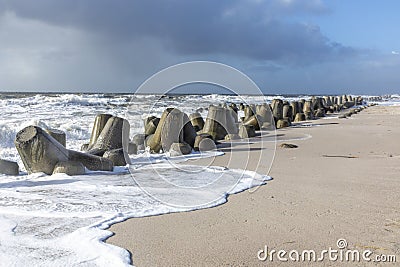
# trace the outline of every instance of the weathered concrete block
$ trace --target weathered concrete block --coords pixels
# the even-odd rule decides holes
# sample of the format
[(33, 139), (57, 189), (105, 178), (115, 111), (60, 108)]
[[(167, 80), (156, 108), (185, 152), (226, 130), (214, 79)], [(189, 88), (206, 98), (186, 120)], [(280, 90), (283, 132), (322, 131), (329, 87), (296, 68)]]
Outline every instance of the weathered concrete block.
[(251, 106), (245, 106), (244, 110), (245, 116), (245, 120), (246, 120), (253, 116), (254, 114), (254, 112)]
[(223, 108), (212, 107), (210, 106), (208, 113), (203, 130), (204, 133), (207, 133), (211, 135), (214, 140), (220, 140), (224, 138), (227, 133), (227, 132), (223, 125), (225, 125), (226, 124), (225, 119), (225, 112)]
[(291, 126), (290, 125), (290, 121), (289, 123), (288, 119), (282, 119), (278, 120), (276, 128), (279, 129), (283, 128)]
[(204, 133), (208, 133), (212, 136), (214, 140), (220, 140), (224, 139), (225, 135), (229, 133), (237, 133), (238, 131), (236, 124), (231, 112), (227, 109), (215, 107), (210, 107), (203, 130)]
[(333, 104), (331, 100), (331, 97), (327, 96), (324, 96), (323, 98), (325, 101), (325, 106), (330, 107), (328, 106), (333, 106)]
[(197, 136), (195, 141), (194, 148), (195, 151), (209, 151), (217, 148), (216, 147), (214, 140), (213, 140), (211, 135), (207, 134), (201, 134)]
[(173, 143), (170, 147), (169, 152), (171, 157), (172, 156), (177, 156), (190, 154), (192, 150), (192, 148), (189, 144), (185, 143)]
[(42, 129), (36, 126), (28, 126), (17, 133), (16, 138), (14, 142), (19, 154), (28, 173), (43, 172), (49, 175), (53, 173), (54, 166), (59, 162), (64, 162), (69, 160), (69, 154), (66, 148)]
[(297, 113), (295, 116), (294, 122), (298, 122), (305, 121), (306, 119), (306, 117), (304, 113)]
[(89, 154), (71, 150), (68, 150), (69, 156), (69, 160), (74, 161), (80, 162), (88, 169), (94, 171), (113, 171), (113, 164), (111, 160), (101, 157)]
[(97, 139), (104, 128), (108, 120), (108, 119), (112, 117), (112, 115), (108, 114), (98, 114), (95, 119), (94, 126), (93, 126), (90, 140), (89, 144), (89, 148), (95, 144), (97, 140)]
[(251, 125), (253, 126), (255, 130), (260, 130), (262, 126), (263, 123), (262, 118), (261, 116), (256, 114), (247, 119), (243, 124), (246, 125)]
[(283, 118), (283, 101), (280, 99), (274, 99), (271, 104), (272, 107), (272, 111), (275, 122), (279, 121), (278, 120)]
[[(170, 146), (174, 143), (178, 143), (183, 142), (183, 129), (185, 121), (184, 118), (184, 113), (177, 109), (173, 109), (168, 115), (165, 119), (163, 127), (161, 133), (161, 146), (163, 151), (166, 152), (170, 150)], [(154, 140), (154, 135), (153, 138)]]
[(187, 143), (192, 147), (194, 144), (196, 136), (196, 131), (193, 126), (188, 116), (184, 113), (177, 109), (167, 108), (163, 113), (161, 117), (160, 121), (154, 134), (147, 140), (146, 145), (150, 147), (150, 151), (154, 153), (158, 153), (162, 149), (164, 152), (169, 151), (170, 147), (173, 143)]
[(302, 111), (302, 109), (300, 109), (299, 104), (299, 102), (297, 101), (292, 101), (290, 104), (290, 105), (292, 108), (293, 119), (294, 121), (294, 117), (297, 113), (301, 113)]
[(85, 173), (85, 169), (84, 165), (80, 162), (72, 161), (68, 161), (66, 162), (58, 162), (55, 166), (53, 172), (53, 174), (60, 173), (64, 173), (71, 176), (78, 175), (84, 175)]
[(161, 119), (153, 116), (152, 115), (151, 119), (145, 121), (145, 135), (147, 136), (155, 133), (155, 132), (160, 120)]
[(312, 106), (312, 102), (309, 100), (307, 101), (305, 101), (303, 107), (303, 111), (304, 113), (309, 112), (313, 112)]
[(115, 149), (107, 151), (104, 153), (103, 157), (108, 159), (112, 161), (114, 166), (124, 166), (128, 164), (131, 164), (129, 156), (127, 153), (127, 151), (125, 151), (121, 148), (119, 149)]
[(17, 163), (8, 160), (0, 159), (0, 173), (2, 174), (11, 175), (15, 175), (13, 176), (19, 175), (19, 167)]
[(227, 134), (224, 139), (227, 141), (235, 140), (240, 139), (240, 138), (239, 134)]
[(238, 123), (238, 107), (235, 105), (237, 104), (231, 103), (227, 109), (231, 111), (231, 114), (233, 118), (235, 123)]
[(197, 137), (197, 132), (196, 130), (191, 123), (189, 118), (186, 113), (183, 113), (183, 141), (188, 144), (193, 148), (195, 141), (196, 135)]
[(134, 136), (133, 137), (131, 142), (135, 144), (136, 144), (138, 150), (143, 150), (145, 147), (145, 141), (146, 137), (145, 134), (137, 134)]
[(94, 145), (89, 148), (91, 149), (87, 152), (90, 154), (101, 156), (103, 155), (105, 151), (110, 150), (122, 148), (128, 151), (129, 137), (129, 133), (130, 127), (129, 122), (125, 119), (118, 117), (112, 117), (108, 119), (108, 120), (102, 131), (98, 137)]
[(313, 120), (314, 118), (314, 116), (312, 112), (304, 112), (306, 119), (307, 120)]
[(113, 169), (113, 163), (107, 159), (88, 154), (70, 150), (68, 150), (41, 128), (36, 126), (28, 126), (17, 133), (14, 143), (28, 172), (28, 173), (43, 172), (47, 174), (52, 174), (55, 166), (60, 162), (64, 162), (73, 161), (80, 162), (87, 168), (91, 170), (105, 170), (109, 171)]
[(194, 113), (189, 116), (190, 120), (190, 121), (196, 132), (197, 132), (203, 129), (204, 125), (204, 121), (201, 115), (202, 114), (195, 112), (197, 113)]
[(57, 129), (46, 129), (45, 131), (51, 136), (55, 139), (61, 144), (65, 147), (66, 147), (66, 136), (65, 132), (62, 131)]
[(322, 101), (322, 98), (313, 96), (311, 99), (311, 110), (313, 111), (324, 108)]
[(248, 138), (255, 137), (256, 135), (254, 126), (250, 125), (241, 125), (239, 128), (239, 136), (242, 138)]
[(287, 118), (290, 120), (288, 121), (293, 121), (293, 110), (292, 106), (288, 105), (284, 105), (283, 108), (283, 118)]
[(131, 142), (129, 142), (128, 149), (128, 154), (132, 155), (133, 154), (137, 154), (138, 148), (138, 147), (135, 143)]
[(303, 108), (303, 112), (305, 115), (307, 120), (309, 120), (314, 119), (314, 112), (312, 108), (312, 104), (311, 101), (305, 101)]
[(320, 108), (319, 109), (315, 111), (314, 116), (317, 117), (325, 117), (325, 109), (321, 108)]
[(167, 108), (163, 113), (160, 119), (160, 121), (157, 127), (156, 131), (152, 137), (146, 142), (146, 146), (150, 147), (150, 151), (155, 153), (159, 153), (161, 149), (162, 146), (161, 141), (161, 133), (162, 133), (165, 122), (166, 119), (170, 112), (171, 112), (175, 109), (173, 108)]
[[(150, 135), (145, 138), (144, 145), (145, 148), (149, 146), (150, 143), (152, 143), (152, 140), (154, 136), (154, 134), (153, 134), (151, 135)], [(160, 142), (161, 144), (161, 141)]]
[(262, 121), (261, 127), (260, 128), (270, 129), (274, 128), (275, 123), (274, 122), (274, 118), (271, 110), (268, 104), (264, 103), (264, 104), (257, 106), (256, 113), (256, 114), (260, 116), (258, 121)]
[(350, 108), (354, 106), (355, 104), (355, 102), (353, 101), (347, 101), (343, 103), (343, 106), (346, 108)]

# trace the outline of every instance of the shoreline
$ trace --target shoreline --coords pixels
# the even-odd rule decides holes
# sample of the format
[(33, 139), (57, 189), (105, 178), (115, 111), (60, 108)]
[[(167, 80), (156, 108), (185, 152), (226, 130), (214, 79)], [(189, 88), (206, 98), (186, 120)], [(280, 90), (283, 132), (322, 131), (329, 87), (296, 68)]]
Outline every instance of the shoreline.
[[(400, 159), (400, 146), (396, 137), (400, 132), (400, 124), (391, 118), (400, 116), (400, 107), (375, 106), (367, 109), (347, 119), (330, 119), (327, 125), (322, 119), (309, 122), (320, 126), (286, 128), (276, 132), (287, 135), (312, 134), (311, 139), (287, 141), (300, 147), (293, 149), (280, 148), (278, 143), (275, 160), (269, 175), (274, 179), (252, 193), (248, 191), (229, 196), (227, 203), (213, 208), (181, 213), (176, 213), (140, 218), (133, 218), (108, 228), (116, 234), (105, 242), (128, 249), (131, 253), (133, 262), (136, 266), (180, 265), (244, 265), (264, 265), (268, 263), (257, 260), (257, 252), (266, 246), (277, 249), (324, 249), (330, 246), (334, 247), (338, 238), (346, 238), (349, 247), (353, 248), (374, 247), (374, 253), (388, 253), (400, 255), (400, 242), (395, 240), (396, 233), (400, 233), (399, 209), (395, 205), (400, 199), (396, 191), (400, 184), (395, 171), (387, 171), (391, 168), (395, 170)], [(221, 164), (227, 158), (228, 154), (216, 159), (215, 165)], [(370, 176), (381, 177), (382, 183), (377, 184)], [(261, 150), (253, 150), (248, 154), (256, 157)], [(259, 172), (268, 171), (266, 166), (261, 164)], [(241, 162), (230, 162), (233, 167)], [(325, 264), (336, 265), (328, 260)], [(341, 156), (351, 156), (355, 158), (346, 158)]]

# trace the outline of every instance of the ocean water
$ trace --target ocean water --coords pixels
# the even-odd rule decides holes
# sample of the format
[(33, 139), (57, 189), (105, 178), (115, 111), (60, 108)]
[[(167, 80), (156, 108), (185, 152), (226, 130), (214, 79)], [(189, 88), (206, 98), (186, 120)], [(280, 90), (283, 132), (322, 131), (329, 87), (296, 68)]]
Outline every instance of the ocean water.
[(400, 104), (400, 95), (398, 94), (391, 94), (393, 95), (374, 96), (369, 96), (367, 95), (363, 96), (368, 102), (369, 103), (374, 103), (385, 106), (399, 106)]
[[(112, 224), (133, 217), (140, 217), (205, 208), (223, 204), (229, 195), (266, 183), (271, 178), (249, 171), (219, 167), (212, 167), (181, 165), (184, 161), (218, 156), (224, 153), (218, 152), (194, 153), (190, 155), (172, 158), (165, 154), (153, 155), (143, 151), (138, 155), (132, 155), (132, 164), (128, 167), (115, 167), (114, 172), (93, 172), (80, 176), (69, 176), (64, 174), (48, 175), (37, 173), (28, 175), (14, 146), (14, 140), (17, 132), (26, 126), (35, 125), (45, 128), (53, 128), (65, 131), (67, 138), (67, 148), (77, 150), (89, 140), (95, 116), (100, 113), (107, 113), (127, 118), (131, 125), (131, 136), (143, 132), (143, 119), (150, 115), (160, 115), (166, 107), (177, 107), (189, 113), (216, 103), (227, 101), (242, 101), (230, 96), (186, 96), (164, 97), (148, 95), (134, 96), (130, 95), (44, 94), (1, 94), (0, 99), (0, 108), (2, 116), (0, 123), (0, 158), (15, 161), (19, 164), (21, 171), (19, 176), (0, 175), (0, 266), (126, 266), (131, 264), (129, 253), (125, 250), (103, 242), (111, 233), (106, 229)], [(262, 97), (251, 97), (253, 102), (263, 102)], [(203, 110), (202, 115), (206, 115), (207, 110)]]
[[(15, 134), (25, 126), (37, 125), (43, 128), (53, 128), (65, 131), (67, 136), (67, 148), (77, 150), (88, 141), (96, 114), (107, 113), (127, 118), (131, 125), (131, 136), (143, 132), (143, 119), (150, 115), (160, 115), (166, 107), (176, 107), (188, 113), (222, 102), (237, 102), (262, 103), (279, 97), (294, 101), (301, 96), (247, 96), (245, 100), (238, 96), (216, 95), (196, 95), (163, 97), (152, 95), (59, 94), (0, 94), (0, 109), (2, 116), (0, 123), (0, 158), (15, 161), (19, 164), (21, 171), (19, 176), (0, 175), (0, 266), (127, 266), (132, 264), (127, 250), (102, 242), (113, 233), (106, 229), (112, 224), (134, 217), (139, 217), (206, 208), (225, 203), (229, 194), (237, 193), (266, 183), (270, 178), (250, 171), (221, 167), (211, 167), (184, 165), (185, 161), (220, 156), (222, 152), (195, 153), (187, 156), (171, 158), (166, 155), (151, 155), (144, 151), (137, 155), (131, 157), (132, 165), (128, 167), (116, 167), (113, 172), (93, 172), (80, 176), (33, 174), (28, 176), (14, 145)], [(199, 112), (205, 117), (207, 111), (204, 109)], [(399, 102), (394, 96), (390, 101)]]
[[(238, 102), (261, 103), (277, 98), (285, 98), (281, 96), (248, 96), (244, 97), (224, 95), (196, 95), (163, 97), (155, 95), (116, 95), (94, 94), (0, 94), (0, 109), (2, 116), (0, 123), (0, 158), (17, 161), (23, 170), (23, 166), (13, 143), (17, 132), (26, 126), (35, 125), (45, 128), (52, 128), (61, 130), (66, 133), (68, 149), (79, 150), (82, 144), (87, 143), (89, 139), (95, 116), (100, 113), (106, 113), (127, 118), (131, 126), (130, 135), (132, 136), (138, 133), (143, 133), (143, 119), (151, 115), (159, 115), (168, 107), (175, 107), (189, 114), (200, 108), (204, 108), (200, 113), (204, 117), (208, 114), (205, 108), (212, 104), (227, 102)], [(284, 99), (293, 100), (300, 97), (287, 97)]]

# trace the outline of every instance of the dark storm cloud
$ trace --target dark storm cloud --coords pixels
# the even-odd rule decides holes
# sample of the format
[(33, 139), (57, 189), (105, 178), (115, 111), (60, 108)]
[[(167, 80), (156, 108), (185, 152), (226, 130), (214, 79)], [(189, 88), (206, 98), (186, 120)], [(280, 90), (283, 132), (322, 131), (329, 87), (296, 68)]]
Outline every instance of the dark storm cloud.
[(325, 16), (331, 12), (321, 0), (205, 0), (201, 1), (153, 0), (134, 1), (122, 0), (109, 1), (103, 0), (0, 0), (0, 86), (0, 90), (22, 91), (26, 90), (53, 91), (132, 92), (146, 79), (163, 68), (186, 61), (199, 60), (218, 61), (232, 66), (244, 72), (269, 93), (333, 92), (348, 88), (375, 88), (381, 83), (394, 88), (399, 82), (398, 71), (400, 60), (396, 54), (385, 55), (375, 51), (350, 47), (331, 39), (323, 34), (318, 25), (306, 22), (317, 16)]
[(116, 1), (94, 0), (90, 1), (64, 0), (60, 1), (48, 0), (25, 1), (9, 0), (2, 3), (3, 11), (13, 12), (18, 17), (41, 21), (48, 24), (79, 29), (98, 36), (102, 42), (111, 46), (120, 43), (134, 42), (143, 38), (148, 38), (159, 43), (170, 52), (180, 56), (221, 54), (229, 56), (244, 57), (256, 60), (270, 60), (277, 61), (287, 64), (302, 65), (345, 57), (357, 53), (354, 49), (333, 42), (323, 35), (317, 26), (294, 22), (289, 22), (286, 17), (310, 13), (318, 15), (329, 12), (320, 1), (307, 0), (234, 1), (230, 0), (214, 1), (170, 1), (166, 0), (154, 1)]

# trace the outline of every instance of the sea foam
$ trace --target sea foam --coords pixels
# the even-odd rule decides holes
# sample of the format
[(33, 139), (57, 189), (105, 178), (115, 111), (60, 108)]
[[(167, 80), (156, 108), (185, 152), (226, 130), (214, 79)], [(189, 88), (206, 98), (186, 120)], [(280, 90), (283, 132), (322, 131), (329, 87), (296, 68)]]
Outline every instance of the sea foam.
[[(150, 114), (159, 116), (166, 107), (177, 107), (187, 113), (195, 112), (198, 108), (205, 108), (212, 104), (227, 102), (243, 102), (242, 97), (217, 95), (194, 96), (177, 96), (160, 99), (158, 95), (113, 95), (95, 94), (17, 95), (0, 95), (0, 108), (2, 115), (0, 126), (0, 158), (17, 161), (22, 171), (19, 176), (0, 176), (0, 264), (6, 266), (125, 266), (130, 264), (130, 255), (126, 250), (102, 242), (113, 233), (107, 230), (110, 225), (130, 218), (185, 211), (210, 207), (224, 203), (229, 195), (263, 184), (271, 178), (249, 171), (235, 170), (218, 167), (203, 167), (182, 165), (186, 160), (204, 157), (218, 156), (220, 152), (191, 155), (171, 158), (165, 154), (151, 155), (145, 152), (132, 157), (133, 164), (130, 168), (122, 167), (115, 168), (115, 172), (90, 172), (86, 175), (72, 177), (62, 174), (48, 176), (40, 173), (27, 175), (14, 145), (14, 139), (17, 132), (27, 125), (37, 125), (43, 128), (56, 128), (66, 132), (68, 149), (78, 150), (82, 144), (88, 141), (95, 116), (100, 113), (107, 113), (128, 118), (131, 125), (131, 136), (143, 132), (143, 119)], [(245, 99), (251, 103), (269, 102), (280, 96), (249, 96)], [(385, 102), (398, 103), (398, 97)], [(301, 97), (291, 97), (286, 100), (299, 100)], [(204, 110), (200, 113), (205, 116), (208, 111)]]
[[(51, 175), (35, 174), (23, 176), (1, 176), (0, 191), (0, 240), (1, 246), (0, 261), (8, 266), (58, 266), (62, 265), (99, 266), (126, 266), (130, 264), (129, 253), (122, 249), (102, 242), (113, 233), (106, 230), (110, 225), (129, 218), (187, 211), (215, 206), (226, 202), (227, 196), (265, 183), (270, 177), (247, 171), (225, 169), (225, 168), (182, 165), (176, 162), (172, 165), (166, 160), (158, 159), (160, 163), (152, 162), (151, 167), (143, 165), (136, 159), (139, 167), (134, 167), (131, 175), (126, 168), (121, 167), (118, 172), (109, 173), (101, 172), (93, 172), (87, 175), (70, 177), (64, 174)], [(155, 170), (173, 180), (171, 184), (162, 182), (154, 174)], [(147, 184), (142, 183), (141, 187), (136, 183), (142, 178), (147, 179)], [(205, 183), (212, 185), (213, 191), (201, 186)], [(150, 187), (155, 196), (148, 195)], [(184, 202), (192, 205), (183, 206)], [(172, 205), (180, 202), (180, 206)], [(192, 172), (197, 169), (202, 172)]]

